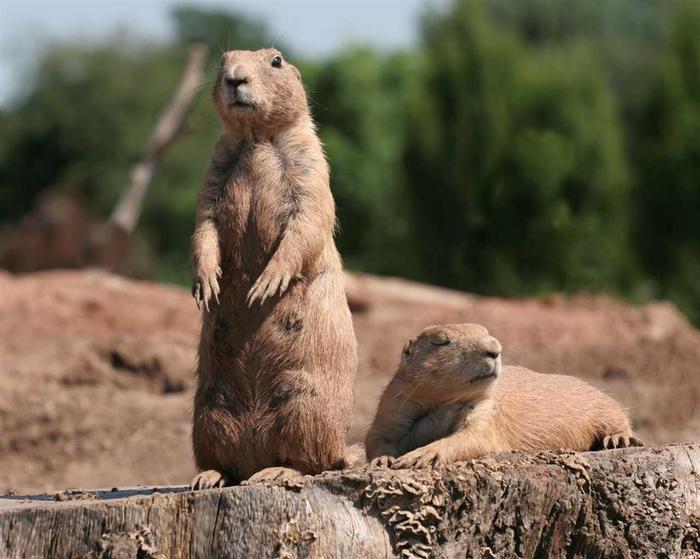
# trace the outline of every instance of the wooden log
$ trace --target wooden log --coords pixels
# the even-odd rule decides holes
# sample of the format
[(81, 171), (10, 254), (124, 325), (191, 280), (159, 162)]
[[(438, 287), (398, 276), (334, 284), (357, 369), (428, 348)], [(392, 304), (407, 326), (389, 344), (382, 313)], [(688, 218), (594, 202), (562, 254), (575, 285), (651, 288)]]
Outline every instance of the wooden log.
[(508, 453), (436, 469), (415, 471), (365, 467), (341, 472), (329, 472), (286, 486), (244, 486), (192, 493), (181, 487), (34, 496), (11, 496), (0, 499), (0, 557), (101, 557), (105, 558), (296, 557), (332, 558), (393, 557), (552, 557), (583, 558), (700, 557), (700, 445), (687, 444), (655, 448), (583, 453), (557, 452), (536, 454)]

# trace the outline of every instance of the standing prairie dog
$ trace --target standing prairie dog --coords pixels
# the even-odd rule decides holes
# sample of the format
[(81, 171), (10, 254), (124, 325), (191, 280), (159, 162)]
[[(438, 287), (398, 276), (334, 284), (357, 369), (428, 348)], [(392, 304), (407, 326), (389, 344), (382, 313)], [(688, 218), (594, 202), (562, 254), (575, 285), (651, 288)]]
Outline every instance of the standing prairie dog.
[(248, 479), (253, 481), (315, 473), (345, 466), (345, 438), (351, 422), (353, 383), (357, 364), (356, 341), (344, 289), (341, 260), (334, 244), (335, 208), (329, 184), (329, 169), (309, 110), (299, 71), (275, 49), (224, 52), (212, 96), (224, 127), (201, 186), (192, 245), (195, 280), (192, 293), (203, 310), (193, 421), (192, 442), (199, 473), (192, 483), (194, 489), (216, 487)]
[(564, 448), (585, 452), (597, 446), (612, 448), (642, 445), (634, 436), (626, 413), (615, 400), (581, 380), (568, 376), (537, 373), (521, 367), (501, 366), (501, 345), (484, 327), (474, 324), (429, 326), (418, 337), (405, 344), (398, 370), (382, 395), (374, 421), (366, 437), (367, 457), (376, 464), (397, 468), (420, 467), (471, 459), (489, 453), (512, 450), (535, 451)]

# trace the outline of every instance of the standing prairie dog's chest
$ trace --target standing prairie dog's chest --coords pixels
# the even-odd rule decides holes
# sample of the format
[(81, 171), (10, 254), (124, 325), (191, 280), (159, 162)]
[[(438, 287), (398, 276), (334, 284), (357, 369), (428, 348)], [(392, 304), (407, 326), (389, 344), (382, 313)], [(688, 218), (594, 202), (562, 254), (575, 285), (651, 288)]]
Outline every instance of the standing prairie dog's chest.
[(258, 144), (241, 146), (237, 152), (229, 152), (232, 162), (221, 177), (221, 192), (220, 203), (217, 208), (217, 218), (220, 226), (226, 228), (225, 242), (229, 244), (227, 254), (239, 254), (245, 261), (247, 256), (262, 260), (274, 250), (277, 241), (284, 230), (285, 224), (294, 210), (295, 199), (293, 189), (293, 181), (285, 169), (285, 157), (281, 150), (271, 142), (262, 142)]

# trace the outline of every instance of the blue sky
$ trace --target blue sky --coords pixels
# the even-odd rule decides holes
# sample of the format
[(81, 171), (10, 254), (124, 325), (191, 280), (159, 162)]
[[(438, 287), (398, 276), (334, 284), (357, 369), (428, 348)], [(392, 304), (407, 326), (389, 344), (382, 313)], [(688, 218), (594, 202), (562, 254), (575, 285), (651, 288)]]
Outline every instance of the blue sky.
[(258, 16), (265, 21), (274, 34), (301, 54), (320, 57), (327, 56), (347, 43), (358, 42), (368, 43), (380, 48), (394, 49), (409, 45), (416, 39), (419, 15), (429, 6), (443, 6), (449, 0), (233, 0), (125, 0), (0, 0), (0, 106), (6, 104), (21, 82), (23, 76), (30, 68), (37, 51), (53, 39), (64, 38), (96, 40), (121, 30), (125, 30), (154, 39), (166, 39), (172, 32), (169, 12), (175, 6), (182, 4), (229, 9)]

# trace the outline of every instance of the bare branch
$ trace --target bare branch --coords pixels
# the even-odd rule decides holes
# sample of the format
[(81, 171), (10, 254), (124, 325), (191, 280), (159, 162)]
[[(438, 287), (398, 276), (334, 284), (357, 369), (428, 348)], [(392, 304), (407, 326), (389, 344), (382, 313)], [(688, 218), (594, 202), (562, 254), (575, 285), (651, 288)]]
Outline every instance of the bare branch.
[(202, 80), (208, 48), (205, 44), (198, 43), (191, 46), (180, 82), (169, 104), (161, 114), (153, 131), (144, 149), (141, 159), (132, 169), (128, 186), (111, 215), (110, 221), (120, 227), (129, 234), (133, 232), (140, 217), (145, 196), (152, 180), (161, 155), (174, 141), (197, 91), (197, 87)]

